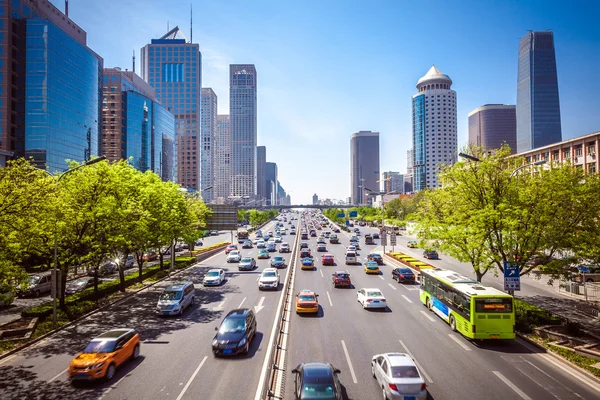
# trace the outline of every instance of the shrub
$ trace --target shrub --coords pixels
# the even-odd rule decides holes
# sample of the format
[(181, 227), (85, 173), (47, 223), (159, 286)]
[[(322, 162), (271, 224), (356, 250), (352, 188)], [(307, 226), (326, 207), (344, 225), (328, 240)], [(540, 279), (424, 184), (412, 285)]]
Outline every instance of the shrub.
[(524, 333), (530, 333), (537, 327), (547, 325), (551, 325), (560, 324), (561, 322), (560, 318), (554, 316), (548, 311), (526, 302), (517, 299), (513, 299), (513, 303), (515, 312), (515, 327), (517, 331)]

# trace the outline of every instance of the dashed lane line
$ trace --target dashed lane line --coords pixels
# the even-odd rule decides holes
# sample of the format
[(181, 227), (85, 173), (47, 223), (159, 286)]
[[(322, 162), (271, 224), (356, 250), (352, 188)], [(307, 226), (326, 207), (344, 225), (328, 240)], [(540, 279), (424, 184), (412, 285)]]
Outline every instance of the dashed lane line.
[(521, 390), (513, 383), (501, 373), (498, 371), (492, 371), (494, 374), (508, 386), (523, 399), (526, 400), (532, 400), (530, 397)]
[(358, 383), (357, 380), (348, 351), (345, 344), (344, 340), (341, 340), (341, 342), (346, 358), (351, 374), (352, 379), (355, 384)]
[(406, 295), (401, 295), (407, 302), (412, 303), (413, 303), (413, 301), (409, 299)]
[(205, 356), (199, 365), (186, 384), (179, 395), (176, 400), (181, 400), (181, 399), (189, 387), (191, 383), (198, 373), (207, 359), (208, 357), (209, 356)]

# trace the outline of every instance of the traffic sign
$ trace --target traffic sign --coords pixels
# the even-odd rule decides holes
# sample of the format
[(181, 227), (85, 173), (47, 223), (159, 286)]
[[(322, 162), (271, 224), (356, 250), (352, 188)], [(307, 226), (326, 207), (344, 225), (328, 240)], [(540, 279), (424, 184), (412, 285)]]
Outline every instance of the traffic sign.
[(391, 246), (395, 246), (396, 244), (396, 235), (393, 233), (391, 233), (390, 236), (390, 244)]
[(357, 211), (351, 211), (350, 210), (349, 215), (351, 218), (356, 217), (357, 217), (358, 213), (357, 215)]
[(504, 263), (504, 290), (509, 291), (509, 290), (516, 291), (520, 291), (520, 273), (519, 266), (520, 265), (506, 261)]
[(579, 268), (578, 269), (580, 273), (590, 273), (590, 268), (587, 266), (581, 265), (577, 267)]
[(342, 212), (343, 213), (338, 213), (337, 216), (339, 218), (344, 218), (345, 216), (346, 215)]
[(381, 245), (385, 247), (386, 245), (387, 247), (387, 237), (384, 235), (382, 235), (381, 238)]

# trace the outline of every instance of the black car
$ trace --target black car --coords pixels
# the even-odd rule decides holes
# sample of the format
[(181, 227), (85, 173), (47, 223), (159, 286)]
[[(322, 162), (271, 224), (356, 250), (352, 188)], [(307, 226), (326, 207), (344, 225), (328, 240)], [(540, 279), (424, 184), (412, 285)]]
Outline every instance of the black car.
[(379, 239), (380, 237), (379, 233), (375, 232), (376, 233), (373, 233), (372, 237), (375, 239)]
[(243, 243), (242, 248), (245, 249), (249, 249), (253, 248), (253, 244), (252, 243), (250, 240), (245, 240)]
[(299, 365), (291, 371), (295, 374), (294, 399), (298, 400), (313, 399), (323, 399), (342, 400), (342, 395), (341, 384), (338, 377), (340, 370), (335, 368), (330, 363), (305, 363)]
[(319, 244), (317, 247), (317, 252), (326, 252), (327, 250), (326, 245), (324, 244)]
[(300, 248), (302, 249), (304, 248), (308, 248), (309, 246), (307, 242), (301, 242), (300, 244)]
[(393, 279), (398, 281), (398, 283), (415, 283), (415, 276), (411, 269), (407, 268), (400, 267), (392, 270), (392, 277)]
[(245, 354), (249, 353), (250, 344), (256, 333), (257, 324), (255, 315), (253, 311), (249, 309), (236, 309), (229, 312), (221, 322), (220, 326), (215, 328), (217, 332), (212, 341), (212, 347), (214, 356)]
[(380, 254), (372, 253), (374, 254), (370, 254), (367, 256), (368, 260), (373, 261), (375, 261), (378, 265), (382, 265), (384, 264), (382, 256)]
[(423, 253), (423, 257), (425, 257), (427, 259), (432, 259), (436, 260), (440, 258), (439, 257), (437, 251), (433, 250), (425, 250)]

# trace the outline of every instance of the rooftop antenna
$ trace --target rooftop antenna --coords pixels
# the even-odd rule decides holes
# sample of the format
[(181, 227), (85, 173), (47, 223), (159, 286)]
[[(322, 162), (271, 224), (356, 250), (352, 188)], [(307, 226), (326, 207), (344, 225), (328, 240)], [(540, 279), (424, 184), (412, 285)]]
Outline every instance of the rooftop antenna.
[(68, 19), (68, 0), (65, 0), (65, 14)]
[(134, 75), (135, 73), (135, 50), (133, 50), (132, 65), (133, 63), (132, 68)]
[(193, 43), (193, 36), (192, 31), (193, 33), (192, 16), (193, 18), (192, 9), (192, 3), (190, 3), (190, 43)]

